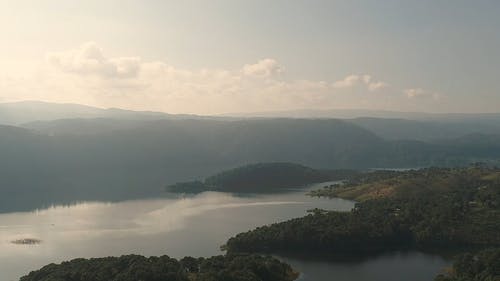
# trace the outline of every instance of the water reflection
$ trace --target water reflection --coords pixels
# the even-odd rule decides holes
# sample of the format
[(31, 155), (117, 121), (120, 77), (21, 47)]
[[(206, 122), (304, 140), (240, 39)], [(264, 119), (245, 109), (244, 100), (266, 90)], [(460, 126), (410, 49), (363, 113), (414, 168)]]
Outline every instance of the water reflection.
[(345, 281), (356, 281), (360, 280), (381, 281), (416, 281), (433, 280), (436, 275), (441, 272), (449, 263), (440, 257), (418, 252), (395, 252), (381, 255), (360, 261), (340, 261), (338, 260), (334, 262), (321, 260), (293, 259), (295, 258), (279, 257), (303, 273), (301, 274), (300, 281), (326, 280)]
[[(67, 206), (55, 206), (34, 211), (0, 214), (0, 280), (10, 281), (17, 280), (20, 276), (51, 262), (58, 262), (78, 257), (88, 257), (115, 256), (134, 253), (148, 256), (166, 254), (179, 258), (187, 255), (196, 256), (208, 256), (221, 254), (219, 247), (230, 237), (237, 233), (263, 225), (305, 215), (307, 209), (318, 208), (337, 210), (350, 210), (353, 206), (353, 202), (340, 199), (326, 199), (310, 198), (304, 195), (305, 190), (295, 190), (287, 193), (258, 195), (235, 195), (226, 193), (210, 192), (189, 196), (172, 195), (168, 198), (144, 200), (134, 200), (114, 203), (100, 202), (85, 202)], [(346, 266), (339, 263), (313, 261), (289, 260), (299, 269), (304, 272), (303, 280), (331, 280), (331, 274), (353, 271), (357, 272), (367, 266), (365, 261)], [(14, 244), (10, 242), (27, 238), (41, 240), (41, 244)], [(441, 268), (441, 262), (423, 266), (435, 271)], [(391, 261), (405, 263), (407, 259), (395, 256)], [(326, 269), (328, 275), (316, 275)], [(337, 280), (373, 280), (375, 279), (339, 279)], [(423, 255), (423, 260), (427, 261), (427, 256)], [(380, 260), (374, 259), (375, 265)]]

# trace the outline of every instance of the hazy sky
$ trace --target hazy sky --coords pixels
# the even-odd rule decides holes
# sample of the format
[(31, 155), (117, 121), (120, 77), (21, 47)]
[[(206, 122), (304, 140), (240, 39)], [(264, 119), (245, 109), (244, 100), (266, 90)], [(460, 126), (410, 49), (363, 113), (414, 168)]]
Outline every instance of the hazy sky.
[(88, 0), (76, 1), (20, 0), (0, 1), (0, 101), (37, 100), (81, 103), (95, 106), (155, 110), (177, 113), (215, 114), (219, 113), (298, 109), (356, 108), (442, 112), (500, 112), (500, 1), (423, 0), (311, 1), (255, 1), (166, 1)]

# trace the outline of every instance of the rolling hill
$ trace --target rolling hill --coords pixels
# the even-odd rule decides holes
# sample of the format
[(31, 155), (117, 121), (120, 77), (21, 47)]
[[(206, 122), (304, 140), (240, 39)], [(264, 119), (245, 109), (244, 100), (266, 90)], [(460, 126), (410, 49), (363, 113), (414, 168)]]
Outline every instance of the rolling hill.
[(246, 192), (254, 193), (261, 192), (270, 192), (299, 187), (309, 184), (344, 179), (348, 176), (357, 174), (357, 171), (351, 170), (322, 170), (314, 169), (298, 164), (282, 162), (283, 163), (259, 163), (246, 165), (221, 172), (206, 178), (202, 181), (193, 181), (176, 183), (167, 187), (167, 190), (174, 192), (193, 193), (207, 191)]
[(386, 139), (369, 130), (347, 120), (325, 119), (250, 119), (236, 120), (186, 119), (132, 120), (108, 118), (77, 118), (48, 121), (38, 121), (25, 124), (25, 128), (9, 126), (0, 126), (0, 191), (11, 198), (16, 198), (17, 202), (5, 198), (0, 205), (4, 210), (26, 205), (40, 204), (45, 201), (52, 202), (55, 195), (65, 201), (78, 200), (116, 200), (159, 195), (165, 185), (207, 176), (221, 171), (250, 163), (271, 162), (290, 162), (318, 169), (347, 169), (419, 167), (433, 165), (463, 165), (473, 161), (499, 161), (500, 149), (495, 135), (473, 135), (428, 142), (413, 140)]
[(23, 102), (4, 103), (0, 103), (0, 124), (9, 125), (16, 125), (38, 121), (49, 121), (61, 119), (92, 118), (106, 118), (132, 120), (144, 120), (198, 118), (196, 115), (176, 115), (159, 112), (145, 111), (136, 111), (113, 108), (106, 109), (77, 104), (61, 103), (52, 103), (37, 101), (21, 101)]

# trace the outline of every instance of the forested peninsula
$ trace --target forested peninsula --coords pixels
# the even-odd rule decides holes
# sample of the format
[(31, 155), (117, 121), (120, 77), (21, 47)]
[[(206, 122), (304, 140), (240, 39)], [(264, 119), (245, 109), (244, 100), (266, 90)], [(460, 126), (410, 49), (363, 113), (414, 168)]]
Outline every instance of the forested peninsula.
[(343, 184), (330, 186), (312, 193), (312, 195), (338, 197), (359, 201), (350, 212), (340, 212), (321, 210), (313, 210), (304, 217), (261, 227), (254, 230), (239, 234), (228, 240), (224, 248), (231, 252), (290, 252), (299, 253), (308, 252), (332, 254), (375, 253), (396, 249), (423, 248), (441, 249), (473, 246), (478, 247), (486, 247), (500, 244), (500, 169), (478, 165), (465, 168), (428, 168), (419, 170), (399, 171), (379, 171), (352, 177)]
[(137, 255), (126, 255), (128, 256), (85, 259), (77, 259), (59, 264), (50, 264), (21, 278), (20, 281), (109, 281), (113, 280), (126, 281), (263, 281), (293, 281), (300, 275), (288, 265), (270, 256), (248, 255), (236, 255), (216, 256), (208, 258), (201, 258), (185, 257), (179, 260), (166, 256), (148, 258)]

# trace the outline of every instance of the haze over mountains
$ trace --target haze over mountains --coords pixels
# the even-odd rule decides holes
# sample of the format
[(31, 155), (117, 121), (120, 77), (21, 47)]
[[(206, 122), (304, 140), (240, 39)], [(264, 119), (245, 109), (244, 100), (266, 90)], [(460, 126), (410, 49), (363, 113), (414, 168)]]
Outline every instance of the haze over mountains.
[(112, 108), (105, 109), (77, 104), (72, 104), (52, 103), (37, 101), (24, 101), (26, 102), (0, 103), (0, 124), (15, 125), (36, 121), (48, 121), (60, 119), (91, 118), (106, 118), (117, 119), (140, 120), (148, 120), (184, 118), (196, 118), (196, 115), (171, 115), (166, 113), (146, 111), (135, 111)]
[(500, 124), (478, 116), (455, 121), (449, 121), (367, 118), (344, 119), (230, 118), (178, 115), (150, 112), (139, 112), (116, 109), (101, 109), (77, 105), (28, 102), (0, 105), (0, 123), (8, 124), (0, 126), (0, 158), (0, 189), (5, 195), (0, 203), (3, 209), (22, 208), (23, 194), (36, 193), (36, 204), (40, 204), (45, 196), (51, 202), (56, 195), (64, 201), (99, 199), (118, 200), (133, 197), (147, 197), (160, 193), (167, 184), (204, 177), (240, 165), (262, 162), (292, 162), (316, 168), (394, 168), (436, 165), (462, 165), (477, 161), (497, 162), (500, 157)]
[(498, 134), (500, 131), (500, 113), (434, 113), (412, 112), (402, 112), (382, 110), (346, 109), (333, 109), (329, 110), (298, 110), (228, 114), (223, 116), (254, 118), (298, 118), (315, 119), (319, 118), (324, 119), (349, 119), (349, 121), (359, 126), (372, 131), (381, 136), (388, 139), (400, 139), (433, 140), (443, 138), (452, 138), (472, 134), (482, 133), (487, 134)]
[(431, 113), (361, 110), (353, 109), (315, 110), (303, 110), (221, 115), (217, 116), (203, 116), (188, 114), (170, 114), (161, 112), (143, 111), (136, 111), (113, 108), (106, 109), (76, 104), (63, 104), (34, 101), (25, 101), (27, 102), (0, 103), (0, 124), (18, 126), (43, 132), (49, 134), (74, 133), (83, 134), (109, 130), (126, 129), (143, 126), (147, 121), (162, 120), (191, 119), (228, 120), (293, 118), (298, 119), (345, 119), (354, 124), (371, 131), (384, 139), (394, 140), (403, 139), (428, 141), (449, 138), (456, 138), (471, 134), (500, 134), (500, 113), (468, 113), (464, 114), (456, 113), (447, 113), (443, 114)]
[(279, 118), (328, 118), (349, 119), (362, 117), (383, 118), (399, 119), (422, 120), (462, 121), (465, 120), (489, 120), (491, 121), (500, 119), (500, 112), (484, 113), (437, 113), (415, 112), (410, 112), (383, 110), (351, 109), (332, 109), (324, 110), (304, 109), (300, 110), (273, 111), (242, 113), (234, 113), (224, 114), (224, 116), (241, 117)]

